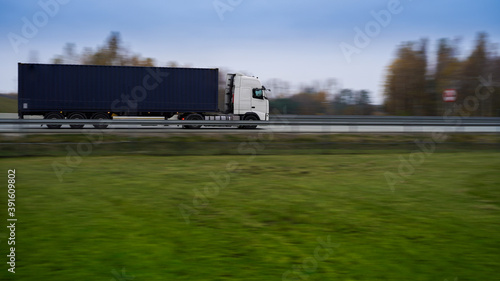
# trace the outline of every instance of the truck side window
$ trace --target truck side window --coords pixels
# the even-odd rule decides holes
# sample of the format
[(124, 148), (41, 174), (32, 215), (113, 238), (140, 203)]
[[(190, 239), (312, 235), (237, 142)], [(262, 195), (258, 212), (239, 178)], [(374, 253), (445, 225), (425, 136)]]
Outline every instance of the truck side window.
[(262, 89), (254, 89), (253, 92), (253, 98), (259, 99), (263, 99), (264, 98), (263, 91)]

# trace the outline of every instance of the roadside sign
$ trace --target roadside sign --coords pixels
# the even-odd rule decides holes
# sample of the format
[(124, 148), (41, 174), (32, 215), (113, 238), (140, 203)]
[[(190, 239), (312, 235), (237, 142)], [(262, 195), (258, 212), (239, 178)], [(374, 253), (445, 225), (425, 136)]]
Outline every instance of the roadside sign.
[(443, 101), (446, 102), (455, 102), (456, 100), (457, 95), (457, 91), (454, 89), (448, 89), (443, 92)]

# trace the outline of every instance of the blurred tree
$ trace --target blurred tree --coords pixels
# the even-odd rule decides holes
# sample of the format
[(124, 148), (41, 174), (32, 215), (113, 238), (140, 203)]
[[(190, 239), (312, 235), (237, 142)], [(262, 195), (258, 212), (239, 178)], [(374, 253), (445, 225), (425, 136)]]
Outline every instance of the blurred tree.
[(80, 60), (80, 56), (77, 53), (76, 49), (76, 45), (72, 43), (66, 43), (66, 44), (63, 48), (63, 53), (62, 55), (58, 55), (52, 59), (52, 62), (56, 64), (79, 64)]
[[(457, 57), (458, 49), (456, 43), (452, 42), (448, 39), (443, 39), (438, 40), (438, 45), (437, 62), (432, 84), (433, 89), (435, 104), (437, 114), (441, 115), (445, 113), (446, 106), (451, 106), (442, 101), (442, 95), (446, 89), (458, 89), (459, 85), (459, 80), (462, 64)], [(459, 42), (456, 39), (455, 42)]]
[(374, 107), (370, 102), (370, 94), (367, 90), (358, 91), (354, 91), (350, 89), (343, 89), (337, 94), (335, 94), (332, 101), (328, 100), (329, 93), (325, 91), (320, 91), (314, 92), (312, 87), (304, 87), (304, 90), (308, 90), (310, 92), (302, 92), (289, 97), (281, 97), (273, 99), (270, 99), (271, 110), (278, 110), (284, 114), (315, 115), (333, 114), (340, 115), (371, 115), (374, 111)]
[[(478, 33), (474, 48), (470, 55), (464, 60), (458, 59), (458, 40), (440, 39), (438, 43), (437, 57), (435, 66), (429, 69), (427, 65), (426, 50), (427, 41), (405, 43), (398, 48), (397, 57), (388, 68), (388, 72), (384, 92), (385, 97), (384, 106), (387, 113), (398, 115), (442, 115), (446, 111), (452, 110), (452, 113), (464, 116), (500, 116), (500, 91), (498, 91), (500, 75), (500, 59), (496, 53), (497, 45), (489, 44), (487, 33)], [(458, 93), (456, 103), (443, 103), (442, 98), (443, 91), (449, 88), (456, 89)], [(476, 92), (480, 88), (487, 90), (492, 93), (485, 95)], [(488, 85), (481, 87), (483, 82), (488, 80)], [(477, 100), (469, 98), (476, 96)]]
[(327, 106), (328, 102), (326, 100), (326, 92), (316, 92), (318, 93), (310, 92), (304, 92), (306, 93), (301, 93), (294, 95), (291, 99), (298, 104), (298, 114), (305, 115), (312, 115), (325, 114), (327, 110)]
[(339, 94), (334, 95), (334, 98), (332, 103), (333, 105), (333, 114), (340, 115), (346, 114), (346, 109), (351, 105), (351, 101), (353, 96), (353, 91), (349, 89), (342, 89)]
[(276, 97), (274, 98), (281, 97), (286, 97), (291, 95), (290, 90), (290, 83), (286, 81), (280, 79), (274, 78), (270, 79), (265, 82), (265, 86), (270, 90), (272, 90), (270, 94), (270, 97)]
[(427, 40), (423, 39), (419, 42), (408, 42), (399, 47), (397, 57), (389, 67), (385, 88), (385, 108), (388, 113), (398, 115), (428, 115), (432, 113), (432, 104), (426, 91), (427, 85), (426, 75), (427, 67)]
[(370, 97), (369, 92), (365, 90), (362, 90), (358, 92), (358, 96), (357, 105), (360, 111), (359, 115), (372, 115), (374, 111), (374, 109), (372, 105), (371, 106), (371, 101)]
[[(463, 63), (463, 67), (461, 73), (461, 81), (459, 89), (459, 94), (457, 99), (457, 103), (464, 103), (468, 96), (475, 96), (479, 81), (478, 78), (482, 77), (486, 78), (491, 73), (489, 67), (489, 61), (487, 47), (487, 33), (479, 33), (476, 40), (476, 46), (471, 54)], [(475, 116), (492, 116), (492, 100), (493, 96), (489, 95), (487, 99), (481, 100), (479, 105), (476, 110), (469, 111), (466, 113)], [(470, 110), (473, 107), (469, 106)]]
[(354, 91), (350, 89), (342, 89), (339, 94), (335, 95), (332, 103), (333, 109), (333, 114), (338, 115), (371, 115), (374, 110), (373, 106), (371, 105), (369, 92), (365, 90), (358, 91)]
[(274, 99), (270, 100), (270, 112), (279, 112), (282, 114), (299, 114), (299, 105), (296, 101), (291, 99), (292, 98), (277, 98), (279, 99)]
[(120, 35), (118, 32), (112, 32), (110, 36), (106, 40), (104, 45), (100, 47), (99, 46), (95, 52), (92, 48), (84, 48), (81, 55), (78, 54), (76, 50), (76, 45), (68, 42), (63, 49), (63, 54), (55, 56), (52, 60), (53, 63), (62, 64), (75, 64), (98, 65), (145, 66), (155, 66), (155, 61), (151, 58), (143, 58), (137, 54), (133, 54), (126, 48), (122, 46)]
[(175, 61), (171, 61), (167, 63), (167, 67), (171, 67), (173, 68), (180, 67), (178, 63)]

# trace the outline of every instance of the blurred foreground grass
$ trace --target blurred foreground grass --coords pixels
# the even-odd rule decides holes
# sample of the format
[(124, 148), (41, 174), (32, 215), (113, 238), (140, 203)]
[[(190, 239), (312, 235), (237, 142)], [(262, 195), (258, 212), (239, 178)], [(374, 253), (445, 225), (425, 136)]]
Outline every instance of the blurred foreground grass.
[[(8, 274), (6, 263), (6, 227), (0, 232), (2, 264), (1, 280), (303, 280), (456, 280), (499, 280), (500, 261), (500, 152), (466, 152), (462, 153), (436, 153), (428, 156), (412, 175), (404, 178), (391, 190), (383, 174), (387, 172), (398, 173), (399, 160), (397, 154), (343, 155), (220, 156), (84, 156), (80, 162), (64, 157), (0, 158), (0, 166), (6, 183), (8, 169), (16, 169), (17, 181), (16, 275)], [(335, 245), (326, 260), (313, 259), (320, 240), (328, 241)], [(53, 169), (54, 162), (65, 166), (68, 160), (73, 161), (74, 168), (65, 172), (60, 182)], [(7, 189), (1, 194), (2, 218), (5, 225)], [(295, 268), (298, 273), (290, 275), (282, 275)], [(216, 181), (223, 186), (218, 190), (213, 187)]]
[(500, 151), (500, 134), (461, 133), (447, 134), (445, 142), (435, 143), (431, 134), (300, 134), (279, 134), (256, 130), (251, 130), (246, 133), (230, 134), (163, 133), (157, 134), (100, 134), (90, 130), (88, 134), (8, 134), (0, 135), (0, 157), (53, 156), (65, 156), (71, 154), (100, 156), (159, 155), (167, 156), (190, 155), (252, 155), (347, 154), (409, 153), (423, 150), (416, 143), (427, 143), (432, 145), (437, 152), (490, 151)]

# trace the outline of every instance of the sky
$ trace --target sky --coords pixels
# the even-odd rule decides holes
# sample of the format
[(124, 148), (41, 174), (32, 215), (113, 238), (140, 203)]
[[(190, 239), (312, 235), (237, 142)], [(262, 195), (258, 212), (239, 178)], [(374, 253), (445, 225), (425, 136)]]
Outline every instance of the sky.
[(134, 1), (122, 0), (1, 0), (0, 8), (0, 92), (17, 92), (17, 62), (29, 62), (50, 63), (51, 59), (60, 54), (66, 43), (74, 43), (80, 52), (85, 46), (95, 48), (102, 45), (111, 32), (119, 32), (125, 46), (144, 57), (153, 57), (159, 66), (166, 66), (168, 62), (174, 61), (184, 66), (201, 67), (218, 67), (259, 77), (265, 83), (277, 79), (289, 82), (292, 91), (298, 91), (302, 87), (310, 85), (324, 85), (328, 79), (335, 79), (337, 88), (364, 89), (371, 91), (373, 103), (380, 104), (383, 100), (383, 87), (387, 67), (395, 57), (397, 46), (403, 42), (428, 38), (430, 43), (429, 56), (435, 56), (436, 41), (441, 38), (461, 38), (461, 55), (466, 56), (473, 47), (478, 32), (487, 32), (491, 43), (500, 43), (500, 0), (311, 0), (307, 1), (289, 0), (149, 0)]

